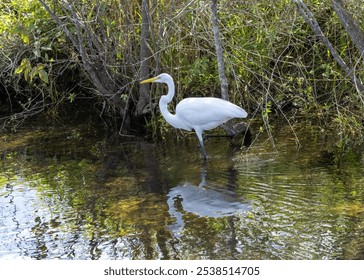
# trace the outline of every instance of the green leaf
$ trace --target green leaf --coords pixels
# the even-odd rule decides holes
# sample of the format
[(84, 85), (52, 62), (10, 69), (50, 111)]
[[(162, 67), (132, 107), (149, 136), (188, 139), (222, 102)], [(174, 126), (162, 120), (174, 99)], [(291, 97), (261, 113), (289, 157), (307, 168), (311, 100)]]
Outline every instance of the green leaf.
[(26, 45), (29, 45), (30, 44), (30, 40), (29, 36), (25, 35), (27, 34), (22, 34), (21, 37), (23, 41)]
[(44, 83), (48, 84), (48, 76), (47, 72), (43, 69), (40, 69), (39, 72), (39, 74), (38, 74), (40, 78)]
[(26, 70), (28, 69), (28, 72), (31, 66), (30, 61), (26, 58), (24, 58), (21, 62), (19, 66), (15, 69), (14, 74), (20, 74)]
[(35, 76), (40, 74), (39, 73), (39, 72), (37, 67), (33, 67), (31, 72), (30, 75), (30, 81), (32, 81)]
[(15, 69), (14, 74), (21, 74), (24, 70), (24, 65), (20, 65)]
[(71, 93), (68, 98), (71, 104), (72, 103), (73, 103), (75, 99), (76, 95), (75, 93)]

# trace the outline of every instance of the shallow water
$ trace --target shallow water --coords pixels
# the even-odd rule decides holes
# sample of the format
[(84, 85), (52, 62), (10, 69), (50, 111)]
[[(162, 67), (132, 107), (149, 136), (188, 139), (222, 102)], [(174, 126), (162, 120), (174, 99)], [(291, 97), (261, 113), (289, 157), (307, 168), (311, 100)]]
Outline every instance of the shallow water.
[(332, 148), (325, 137), (313, 141), (300, 137), (301, 148), (297, 149), (295, 142), (284, 129), (276, 135), (276, 149), (262, 136), (248, 149), (232, 149), (227, 139), (213, 139), (205, 142), (209, 158), (205, 165), (199, 154), (195, 154), (196, 140), (194, 135), (178, 140), (174, 138), (155, 143), (138, 138), (111, 136), (91, 125), (75, 126), (69, 127), (26, 127), (15, 133), (2, 134), (0, 140), (1, 159), (0, 164), (0, 259), (32, 258), (37, 259), (364, 259), (364, 159), (362, 150), (341, 152)]

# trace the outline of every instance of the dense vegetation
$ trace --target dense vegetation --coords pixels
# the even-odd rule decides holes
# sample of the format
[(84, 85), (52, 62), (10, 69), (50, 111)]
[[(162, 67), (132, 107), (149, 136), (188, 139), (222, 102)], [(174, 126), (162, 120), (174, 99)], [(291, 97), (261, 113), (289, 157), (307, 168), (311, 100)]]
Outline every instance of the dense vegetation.
[[(149, 60), (150, 75), (166, 71), (174, 76), (177, 83), (177, 101), (188, 96), (219, 96), (220, 89), (211, 21), (210, 0), (179, 1), (93, 0), (89, 1), (13, 0), (3, 0), (0, 4), (0, 107), (2, 127), (15, 126), (26, 117), (41, 113), (56, 116), (85, 109), (117, 121), (121, 130), (145, 126), (153, 130), (164, 131), (165, 125), (155, 111), (157, 99), (140, 104), (139, 83), (141, 67), (140, 40), (146, 40), (150, 55)], [(292, 126), (303, 116), (308, 125), (336, 131), (345, 139), (363, 139), (364, 97), (342, 70), (299, 13), (292, 0), (255, 0), (249, 1), (219, 0), (219, 26), (224, 52), (230, 99), (246, 108), (252, 119), (263, 120), (261, 129), (272, 130), (272, 120), (282, 119)], [(316, 18), (323, 32), (359, 79), (364, 76), (363, 59), (328, 0), (311, 0), (305, 2)], [(345, 1), (345, 7), (360, 29), (364, 31), (364, 5), (362, 1)], [(149, 20), (148, 35), (141, 36), (146, 15)], [(144, 21), (141, 2), (149, 5)]]

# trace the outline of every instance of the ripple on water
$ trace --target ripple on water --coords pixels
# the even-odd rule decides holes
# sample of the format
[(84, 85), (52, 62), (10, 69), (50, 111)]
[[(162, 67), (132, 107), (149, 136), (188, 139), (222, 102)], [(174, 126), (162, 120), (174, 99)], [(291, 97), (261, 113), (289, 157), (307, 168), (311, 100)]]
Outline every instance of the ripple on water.
[[(133, 259), (154, 258), (177, 259), (185, 258), (226, 259), (308, 259), (363, 258), (364, 247), (363, 232), (363, 167), (358, 164), (358, 169), (353, 171), (342, 164), (338, 166), (327, 166), (331, 162), (317, 160), (316, 152), (307, 153), (310, 149), (291, 152), (289, 147), (284, 147), (281, 153), (272, 153), (270, 147), (255, 145), (247, 151), (227, 151), (228, 142), (209, 141), (206, 145), (212, 157), (203, 165), (199, 152), (195, 155), (196, 140), (194, 135), (186, 146), (176, 141), (160, 145), (143, 141), (111, 144), (104, 139), (89, 139), (75, 134), (79, 139), (73, 138), (71, 142), (55, 143), (51, 140), (43, 142), (42, 147), (33, 139), (31, 148), (21, 148), (21, 152), (13, 154), (1, 162), (0, 193), (0, 259), (26, 258), (47, 259)], [(57, 141), (70, 138), (57, 136)], [(93, 155), (86, 154), (91, 150)]]

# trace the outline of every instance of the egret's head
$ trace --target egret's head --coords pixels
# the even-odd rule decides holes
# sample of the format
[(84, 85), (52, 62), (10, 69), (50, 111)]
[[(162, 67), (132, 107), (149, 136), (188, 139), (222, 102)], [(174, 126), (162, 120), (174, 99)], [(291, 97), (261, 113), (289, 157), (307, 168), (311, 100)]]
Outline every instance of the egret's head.
[(141, 81), (140, 83), (143, 84), (156, 82), (159, 83), (166, 83), (170, 81), (173, 81), (172, 77), (169, 74), (163, 73), (155, 77)]

